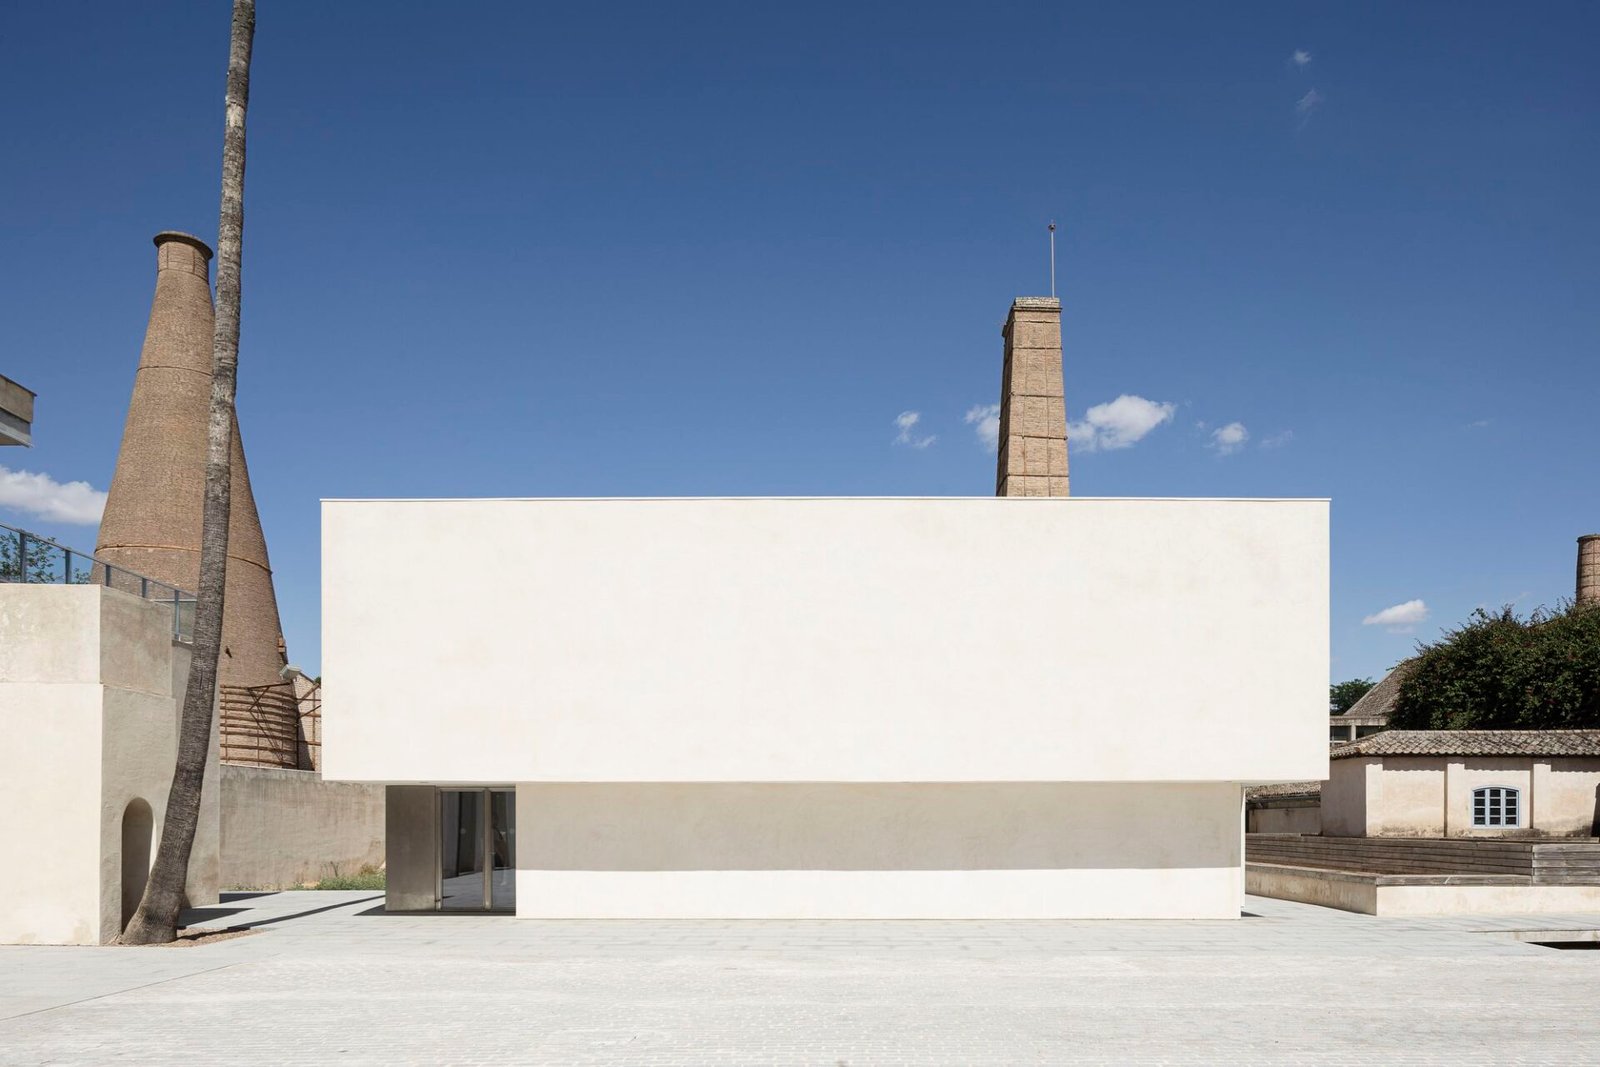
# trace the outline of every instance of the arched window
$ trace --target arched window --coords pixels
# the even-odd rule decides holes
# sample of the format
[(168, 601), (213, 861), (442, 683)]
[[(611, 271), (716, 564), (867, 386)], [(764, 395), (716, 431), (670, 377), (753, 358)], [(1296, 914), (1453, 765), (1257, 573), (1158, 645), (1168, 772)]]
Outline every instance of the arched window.
[(1520, 815), (1520, 791), (1516, 788), (1497, 786), (1475, 788), (1472, 793), (1472, 825), (1476, 827), (1518, 827)]

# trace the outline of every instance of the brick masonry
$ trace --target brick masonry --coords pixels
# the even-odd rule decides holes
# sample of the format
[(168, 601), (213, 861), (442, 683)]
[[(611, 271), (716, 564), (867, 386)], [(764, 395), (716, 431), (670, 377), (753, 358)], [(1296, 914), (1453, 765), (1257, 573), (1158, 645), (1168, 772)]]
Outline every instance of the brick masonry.
[[(166, 232), (156, 235), (157, 267), (155, 293), (118, 459), (100, 529), (96, 554), (106, 561), (187, 591), (197, 589), (214, 320), (208, 269), (212, 250), (192, 235)], [(236, 421), (232, 447), (232, 501), (222, 656), (219, 665), (219, 687), (282, 686), (278, 671), (286, 661), (269, 560)], [(249, 736), (231, 737), (229, 731), (250, 733), (254, 725), (224, 723), (223, 747), (256, 748)], [(288, 745), (286, 759), (274, 757), (259, 762), (294, 768), (298, 746)], [(291, 712), (281, 727), (298, 730), (298, 715)]]
[(1589, 534), (1578, 538), (1578, 553), (1576, 575), (1576, 599), (1579, 604), (1600, 606), (1600, 534)]
[(1059, 300), (1052, 297), (1022, 297), (1015, 299), (1002, 332), (1004, 344), (996, 495), (1001, 496), (1038, 496), (1065, 497), (1069, 495), (1066, 416), (1065, 412)]

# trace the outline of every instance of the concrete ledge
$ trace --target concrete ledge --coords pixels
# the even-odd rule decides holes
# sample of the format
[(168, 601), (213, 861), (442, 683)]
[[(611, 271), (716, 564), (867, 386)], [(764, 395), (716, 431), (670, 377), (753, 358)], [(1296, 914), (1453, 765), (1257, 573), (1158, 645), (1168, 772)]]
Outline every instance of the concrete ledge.
[(1377, 916), (1412, 916), (1482, 914), (1542, 914), (1600, 911), (1600, 885), (1537, 885), (1531, 877), (1514, 875), (1433, 874), (1387, 874), (1259, 863), (1246, 863), (1246, 893), (1295, 901)]

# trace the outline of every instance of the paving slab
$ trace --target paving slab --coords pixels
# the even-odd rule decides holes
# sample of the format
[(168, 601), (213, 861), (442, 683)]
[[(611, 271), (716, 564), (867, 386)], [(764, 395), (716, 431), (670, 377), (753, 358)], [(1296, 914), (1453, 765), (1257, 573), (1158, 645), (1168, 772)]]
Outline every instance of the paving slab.
[(1189, 1063), (1600, 1063), (1600, 1027), (1592, 1008), (1600, 982), (1600, 951), (1548, 949), (1531, 942), (1540, 937), (1600, 936), (1600, 915), (1385, 919), (1254, 897), (1237, 921), (884, 922), (794, 921), (536, 921), (484, 915), (385, 915), (374, 892), (236, 894), (187, 918), (197, 925), (250, 927), (254, 935), (195, 947), (161, 949), (0, 947), (0, 1063), (539, 1063), (614, 1064)]

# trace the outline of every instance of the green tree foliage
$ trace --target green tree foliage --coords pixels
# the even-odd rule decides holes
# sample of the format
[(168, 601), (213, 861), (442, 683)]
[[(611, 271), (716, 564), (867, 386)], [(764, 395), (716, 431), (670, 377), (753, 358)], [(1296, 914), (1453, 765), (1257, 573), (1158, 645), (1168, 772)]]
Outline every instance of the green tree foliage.
[(1420, 646), (1415, 668), (1400, 688), (1390, 719), (1390, 727), (1416, 729), (1541, 729), (1600, 728), (1600, 608), (1568, 605), (1550, 614), (1540, 608), (1527, 618), (1519, 617), (1509, 605), (1493, 613), (1479, 608), (1467, 623), (1435, 643)]
[(49, 584), (65, 582), (76, 584), (87, 582), (90, 578), (88, 568), (78, 565), (89, 558), (75, 552), (69, 556), (66, 550), (45, 538), (11, 529), (0, 528), (0, 582), (19, 582), (33, 584)]
[(1371, 678), (1359, 678), (1330, 685), (1330, 713), (1341, 714), (1350, 710), (1375, 684)]
[(33, 537), (24, 538), (20, 533), (4, 528), (0, 533), (0, 581), (44, 584), (56, 579), (51, 573), (51, 560), (48, 543)]

